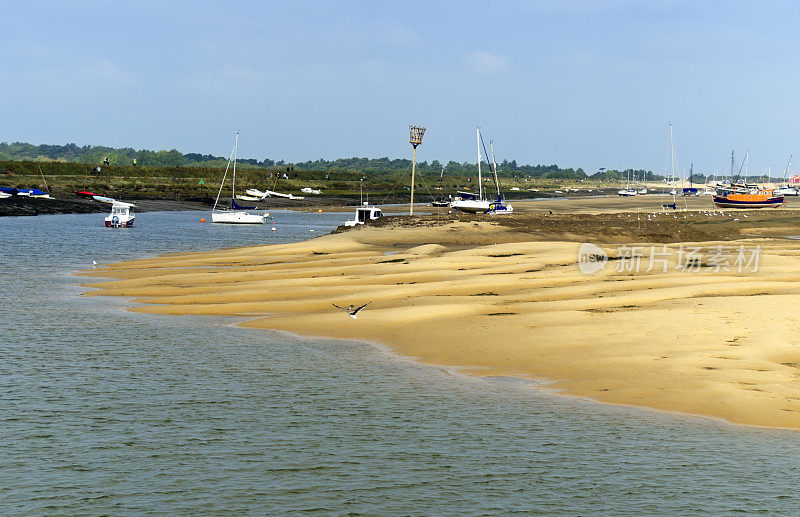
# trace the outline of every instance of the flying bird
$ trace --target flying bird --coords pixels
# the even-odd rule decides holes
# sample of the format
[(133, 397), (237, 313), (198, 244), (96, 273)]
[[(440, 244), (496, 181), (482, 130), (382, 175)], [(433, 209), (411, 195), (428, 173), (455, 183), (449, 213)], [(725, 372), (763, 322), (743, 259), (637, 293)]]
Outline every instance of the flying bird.
[(344, 311), (353, 319), (357, 319), (357, 313), (364, 309), (368, 305), (373, 302), (371, 301), (363, 305), (356, 307), (352, 304), (347, 308), (341, 307), (337, 305), (332, 303), (333, 306), (340, 309)]

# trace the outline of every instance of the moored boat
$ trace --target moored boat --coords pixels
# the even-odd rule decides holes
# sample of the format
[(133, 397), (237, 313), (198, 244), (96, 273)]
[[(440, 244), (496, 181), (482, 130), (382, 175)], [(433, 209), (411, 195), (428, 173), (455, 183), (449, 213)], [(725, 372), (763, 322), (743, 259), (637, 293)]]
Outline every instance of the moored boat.
[[(238, 133), (237, 131), (233, 149), (229, 158), (216, 200), (211, 215), (212, 223), (243, 224), (264, 224), (268, 215), (264, 212), (250, 212), (256, 207), (244, 207), (237, 204), (235, 192), (236, 164), (238, 148)], [(232, 173), (231, 209), (218, 208), (219, 200), (231, 162), (233, 164)]]
[(133, 226), (135, 217), (133, 210), (135, 204), (117, 201), (112, 204), (111, 212), (105, 219), (105, 227), (122, 228), (128, 228)]

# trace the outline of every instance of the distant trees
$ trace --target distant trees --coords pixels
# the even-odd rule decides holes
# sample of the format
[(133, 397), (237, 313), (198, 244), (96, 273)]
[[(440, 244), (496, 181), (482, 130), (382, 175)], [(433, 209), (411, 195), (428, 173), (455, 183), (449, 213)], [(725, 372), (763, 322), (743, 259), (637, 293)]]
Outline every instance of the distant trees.
[[(229, 158), (197, 153), (182, 153), (175, 149), (155, 151), (101, 146), (78, 146), (73, 143), (62, 145), (35, 145), (19, 142), (10, 143), (0, 142), (0, 155), (12, 160), (54, 161), (100, 164), (108, 157), (110, 165), (132, 165), (135, 158), (137, 166), (150, 167), (224, 167)], [(238, 162), (242, 168), (285, 169), (290, 166), (292, 171), (329, 173), (340, 172), (363, 174), (390, 175), (410, 172), (412, 163), (409, 159), (351, 157), (332, 160), (320, 159), (294, 163), (288, 163), (284, 160), (240, 158)], [(520, 165), (516, 161), (504, 159), (498, 165), (498, 175), (505, 177), (583, 179), (588, 177), (582, 168), (561, 168), (556, 165)], [(446, 176), (477, 176), (477, 164), (467, 162), (461, 163), (451, 160), (444, 166)], [(416, 167), (421, 174), (439, 175), (443, 163), (437, 160), (419, 162)], [(598, 178), (618, 177), (618, 171), (604, 171)], [(481, 169), (488, 174), (491, 170), (489, 164), (484, 162)]]

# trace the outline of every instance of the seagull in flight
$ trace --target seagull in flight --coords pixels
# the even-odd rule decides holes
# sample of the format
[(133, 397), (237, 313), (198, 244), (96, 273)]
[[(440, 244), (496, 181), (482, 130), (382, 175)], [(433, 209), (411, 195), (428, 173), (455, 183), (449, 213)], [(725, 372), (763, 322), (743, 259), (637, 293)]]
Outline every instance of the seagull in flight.
[(356, 307), (351, 304), (348, 308), (338, 306), (338, 305), (332, 303), (333, 306), (340, 309), (344, 311), (353, 319), (357, 319), (357, 313), (373, 302), (371, 301), (363, 305)]

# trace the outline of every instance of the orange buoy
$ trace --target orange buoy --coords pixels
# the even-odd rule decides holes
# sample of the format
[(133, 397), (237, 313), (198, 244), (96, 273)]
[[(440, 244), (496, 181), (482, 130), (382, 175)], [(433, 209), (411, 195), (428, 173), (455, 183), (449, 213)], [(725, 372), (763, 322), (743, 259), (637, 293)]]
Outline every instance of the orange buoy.
[(322, 213), (322, 209), (320, 209), (319, 208), (318, 213)]
[(201, 223), (205, 223), (206, 221), (203, 217), (201, 220)]

